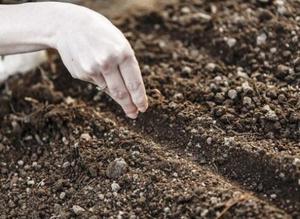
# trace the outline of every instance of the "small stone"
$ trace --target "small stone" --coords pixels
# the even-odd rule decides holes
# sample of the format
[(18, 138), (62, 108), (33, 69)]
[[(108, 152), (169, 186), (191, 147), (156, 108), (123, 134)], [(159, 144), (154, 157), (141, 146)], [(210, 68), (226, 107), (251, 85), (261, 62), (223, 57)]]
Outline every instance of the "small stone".
[(206, 141), (208, 145), (211, 145), (212, 143), (212, 138), (210, 137), (208, 137)]
[(118, 178), (126, 172), (128, 165), (124, 159), (122, 158), (118, 158), (116, 159), (108, 165), (106, 172), (107, 177), (114, 179)]
[(275, 111), (271, 110), (270, 111), (269, 110), (265, 116), (268, 120), (275, 121), (279, 120), (278, 119), (277, 115), (276, 115)]
[(249, 107), (252, 103), (252, 99), (250, 97), (246, 96), (243, 98), (243, 105), (248, 105)]
[(266, 43), (267, 37), (268, 36), (264, 33), (260, 34), (262, 35), (257, 36), (256, 43), (257, 41), (257, 45), (261, 45)]
[(188, 67), (189, 66), (184, 66), (182, 70), (183, 73), (187, 74), (191, 74), (192, 72), (192, 68)]
[(84, 211), (85, 213), (85, 209), (78, 205), (73, 205), (72, 209), (73, 211), (76, 215), (81, 215)]
[(111, 188), (113, 192), (118, 192), (121, 188), (119, 184), (115, 182), (114, 181), (111, 185)]
[(35, 181), (33, 180), (29, 180), (28, 182), (27, 180), (27, 185), (34, 185), (35, 183)]
[(272, 53), (276, 53), (277, 52), (277, 48), (273, 47), (270, 49), (271, 54)]
[(237, 41), (235, 38), (225, 38), (225, 40), (227, 44), (230, 48), (236, 45)]
[(59, 196), (60, 199), (64, 199), (66, 195), (66, 193), (65, 192), (61, 192)]
[(9, 200), (8, 205), (11, 209), (12, 208), (16, 207), (15, 203), (11, 200)]
[(20, 160), (17, 162), (19, 166), (23, 166), (24, 165), (24, 161), (22, 160)]
[(277, 197), (277, 195), (276, 194), (272, 194), (269, 196), (273, 199), (276, 199)]
[(68, 168), (70, 166), (70, 162), (66, 161), (68, 162), (64, 162), (62, 166), (64, 168)]
[(232, 144), (232, 142), (233, 144), (235, 140), (234, 137), (225, 137), (224, 140), (224, 145), (228, 146)]
[(252, 87), (251, 88), (249, 84), (247, 81), (243, 83), (242, 86), (243, 92), (246, 94), (253, 94), (254, 91)]
[(177, 93), (174, 95), (174, 99), (179, 100), (177, 101), (182, 100), (184, 99), (184, 95), (181, 93)]
[(292, 54), (292, 52), (288, 50), (286, 50), (282, 52), (283, 57), (286, 57), (287, 58), (291, 56)]
[(207, 70), (211, 72), (213, 72), (216, 68), (216, 64), (214, 63), (208, 63), (205, 68)]
[(31, 166), (27, 164), (24, 166), (24, 169), (25, 171), (30, 170)]
[(233, 100), (237, 98), (237, 91), (234, 89), (230, 89), (228, 92), (228, 97)]
[(82, 134), (81, 134), (80, 138), (86, 141), (90, 141), (92, 138), (89, 133), (84, 133)]
[(296, 166), (300, 166), (300, 159), (299, 158), (295, 158), (293, 162), (293, 165)]
[(105, 200), (103, 199), (105, 198), (103, 194), (98, 194), (98, 198), (101, 200)]
[(290, 72), (291, 70), (292, 69), (287, 66), (281, 64), (277, 66), (277, 71), (275, 73), (278, 78), (282, 78), (286, 77)]
[(183, 14), (187, 14), (191, 13), (191, 11), (188, 7), (183, 7), (182, 9), (181, 7), (181, 11)]
[(75, 103), (75, 99), (73, 99), (73, 98), (69, 96), (65, 98), (65, 100), (66, 104), (70, 105), (74, 103)]
[(287, 100), (286, 96), (283, 94), (279, 94), (278, 97), (278, 101), (282, 103), (286, 102)]

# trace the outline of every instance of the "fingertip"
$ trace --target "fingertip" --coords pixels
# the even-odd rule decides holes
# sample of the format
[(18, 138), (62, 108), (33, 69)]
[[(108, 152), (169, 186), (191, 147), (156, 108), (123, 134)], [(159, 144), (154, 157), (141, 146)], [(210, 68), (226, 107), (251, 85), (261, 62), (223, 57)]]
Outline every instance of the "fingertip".
[(126, 113), (127, 117), (129, 117), (131, 119), (136, 119), (138, 115), (138, 113), (128, 113), (127, 115)]
[(144, 113), (145, 112), (146, 112), (149, 106), (148, 99), (147, 95), (145, 98), (145, 101), (143, 105), (142, 106), (138, 106), (140, 107), (138, 108), (140, 112)]

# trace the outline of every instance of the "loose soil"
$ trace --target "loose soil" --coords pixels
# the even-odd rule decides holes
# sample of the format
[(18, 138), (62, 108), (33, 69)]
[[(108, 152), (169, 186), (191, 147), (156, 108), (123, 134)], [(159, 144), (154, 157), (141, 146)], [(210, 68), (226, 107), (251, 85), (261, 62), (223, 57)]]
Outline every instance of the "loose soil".
[(54, 57), (47, 64), (25, 75), (17, 75), (0, 85), (0, 171), (0, 218), (191, 218), (300, 218), (300, 4), (298, 0), (276, 1), (225, 1), (181, 0), (158, 11), (127, 18), (119, 26), (131, 42), (141, 66), (150, 102), (150, 109), (134, 121), (125, 118), (119, 107), (108, 97), (92, 85), (72, 79), (59, 59)]

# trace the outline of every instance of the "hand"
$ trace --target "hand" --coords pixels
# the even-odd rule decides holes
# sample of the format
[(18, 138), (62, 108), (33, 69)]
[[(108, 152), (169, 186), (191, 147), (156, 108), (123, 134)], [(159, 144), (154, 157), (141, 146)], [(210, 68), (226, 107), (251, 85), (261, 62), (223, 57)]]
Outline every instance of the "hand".
[(148, 101), (139, 66), (133, 51), (129, 43), (121, 32), (107, 19), (101, 15), (89, 9), (68, 3), (48, 2), (30, 3), (15, 5), (0, 5), (0, 24), (1, 28), (0, 41), (0, 55), (12, 54), (36, 51), (48, 48), (53, 48), (57, 49), (64, 63), (73, 77), (93, 83), (102, 88), (116, 101), (121, 105), (128, 117), (132, 118), (136, 118), (139, 112), (145, 112), (148, 106)]
[(147, 98), (139, 66), (133, 51), (129, 43), (121, 32), (107, 19), (103, 16), (89, 9), (72, 5), (65, 9), (67, 13), (62, 14), (61, 24), (58, 28), (56, 38), (56, 47), (65, 65), (73, 77), (93, 83), (106, 91), (115, 101), (119, 103), (129, 118), (136, 118), (139, 112), (145, 112), (148, 106)]

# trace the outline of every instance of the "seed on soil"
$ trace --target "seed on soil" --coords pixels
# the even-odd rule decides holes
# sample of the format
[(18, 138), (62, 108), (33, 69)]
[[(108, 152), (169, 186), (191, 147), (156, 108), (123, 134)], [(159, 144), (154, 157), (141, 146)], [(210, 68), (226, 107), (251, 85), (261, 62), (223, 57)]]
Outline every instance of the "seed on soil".
[(124, 159), (122, 158), (118, 158), (116, 159), (108, 165), (107, 170), (106, 168), (106, 173), (107, 177), (114, 179), (116, 179), (120, 177), (122, 175), (127, 171), (128, 165)]
[(85, 213), (85, 209), (78, 205), (73, 205), (72, 209), (73, 211), (76, 215), (81, 215), (84, 211)]

